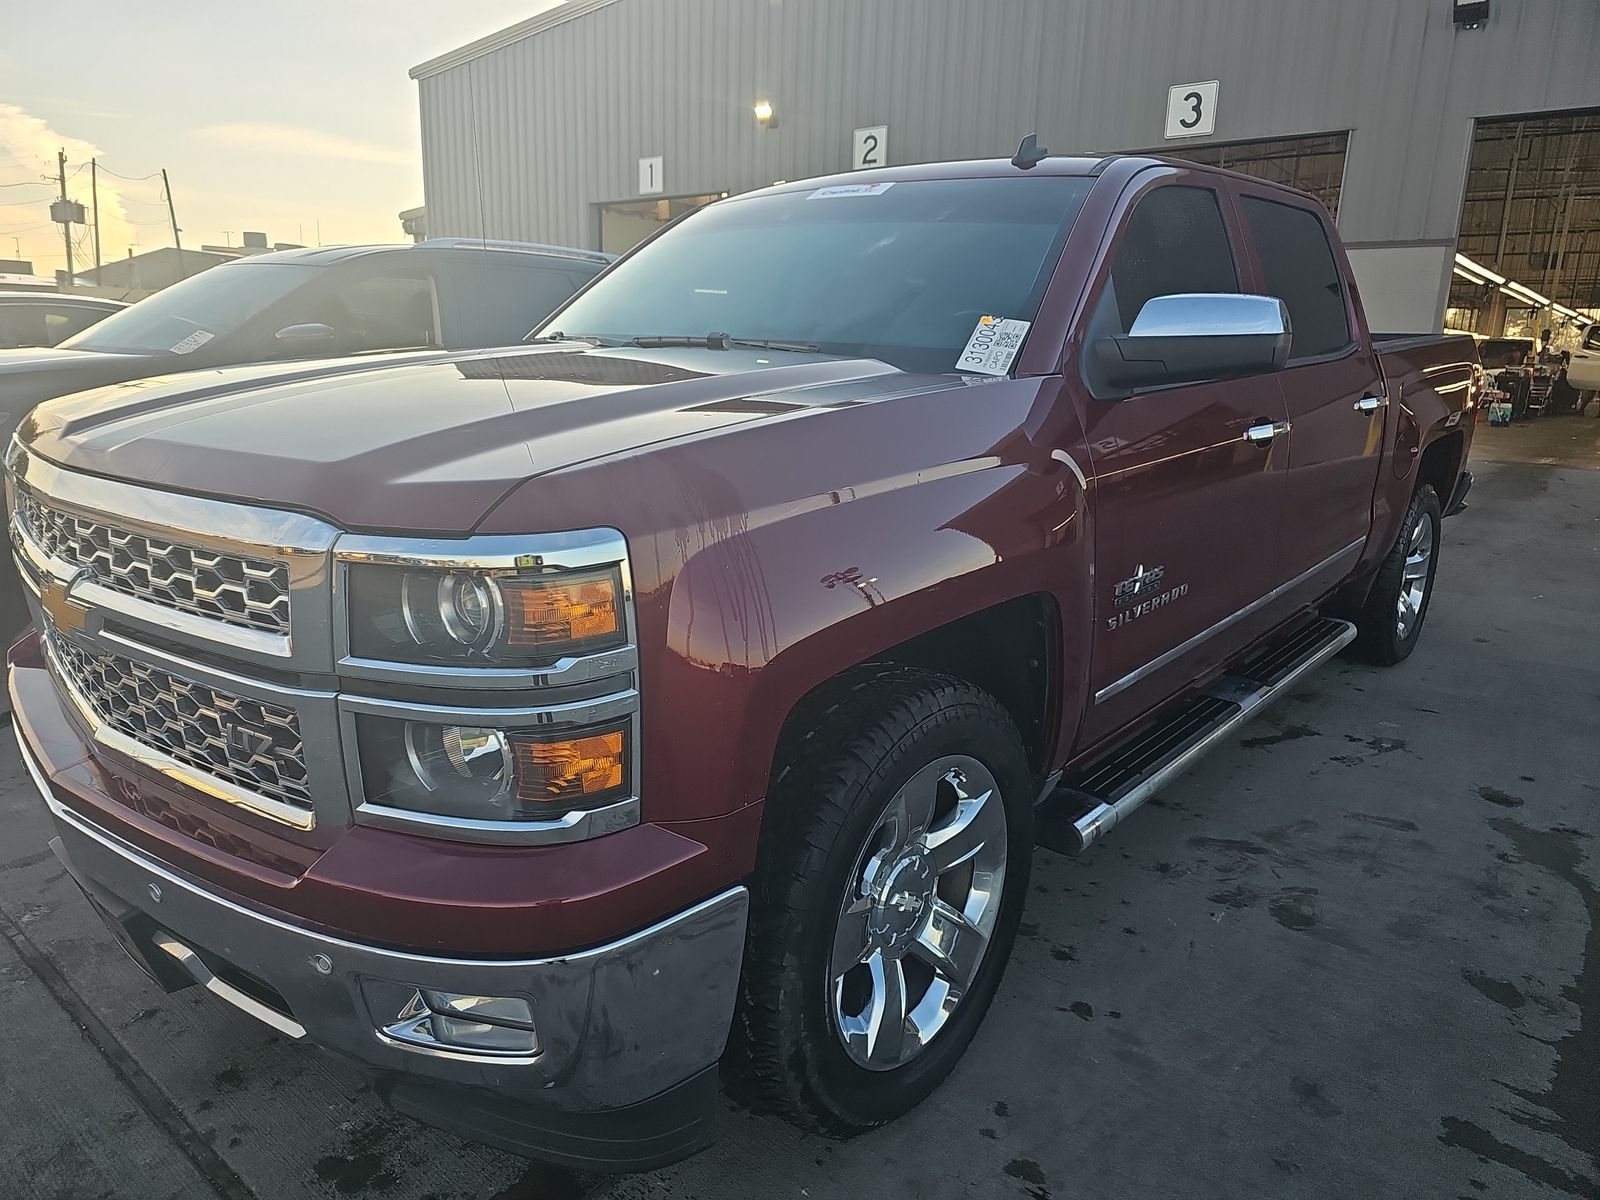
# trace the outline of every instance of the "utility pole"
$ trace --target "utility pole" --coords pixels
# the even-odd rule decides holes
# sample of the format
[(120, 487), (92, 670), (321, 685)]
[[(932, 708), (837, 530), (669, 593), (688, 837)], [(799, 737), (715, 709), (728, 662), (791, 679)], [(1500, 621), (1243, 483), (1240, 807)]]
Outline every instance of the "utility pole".
[[(66, 276), (70, 286), (74, 274), (73, 265), (73, 248), (70, 221), (62, 222), (66, 264)], [(64, 207), (68, 202), (65, 167), (66, 156), (63, 148), (58, 153), (58, 165), (59, 199)]]
[(187, 274), (181, 244), (179, 227), (176, 221), (175, 212), (167, 171), (164, 167), (161, 171), (169, 214), (169, 218), (175, 247), (178, 253), (180, 278), (186, 278)]
[(101, 274), (102, 266), (97, 180), (97, 158), (91, 160), (91, 184), (93, 207), (93, 240), (95, 260), (95, 283), (97, 287), (101, 286), (102, 280)]

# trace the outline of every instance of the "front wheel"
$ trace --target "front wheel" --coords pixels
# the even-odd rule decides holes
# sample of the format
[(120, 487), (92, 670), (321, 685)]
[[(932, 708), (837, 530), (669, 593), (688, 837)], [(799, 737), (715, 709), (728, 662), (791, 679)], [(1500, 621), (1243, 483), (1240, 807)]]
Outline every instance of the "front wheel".
[(807, 719), (815, 721), (770, 790), (732, 1058), (747, 1088), (792, 1120), (840, 1137), (889, 1121), (916, 1105), (948, 1074), (968, 1046), (999, 984), (1026, 896), (1032, 842), (1032, 784), (1015, 724), (991, 696), (961, 681), (916, 669), (888, 666), (853, 677)]
[(1427, 612), (1436, 571), (1441, 527), (1441, 508), (1438, 496), (1430, 485), (1419, 486), (1406, 512), (1399, 535), (1379, 568), (1364, 606), (1356, 616), (1357, 636), (1352, 648), (1360, 657), (1379, 665), (1395, 665), (1409, 656), (1417, 643)]

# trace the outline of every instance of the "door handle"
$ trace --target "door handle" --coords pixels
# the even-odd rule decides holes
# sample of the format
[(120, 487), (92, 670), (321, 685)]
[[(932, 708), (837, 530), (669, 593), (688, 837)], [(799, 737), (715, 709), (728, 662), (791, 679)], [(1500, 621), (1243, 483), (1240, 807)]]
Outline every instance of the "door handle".
[(1356, 411), (1366, 414), (1371, 414), (1386, 406), (1388, 402), (1386, 398), (1375, 396), (1365, 396), (1354, 403), (1353, 407)]
[(1270, 444), (1276, 437), (1289, 431), (1291, 424), (1287, 421), (1261, 422), (1254, 424), (1247, 428), (1243, 435), (1243, 439), (1257, 445), (1263, 445)]

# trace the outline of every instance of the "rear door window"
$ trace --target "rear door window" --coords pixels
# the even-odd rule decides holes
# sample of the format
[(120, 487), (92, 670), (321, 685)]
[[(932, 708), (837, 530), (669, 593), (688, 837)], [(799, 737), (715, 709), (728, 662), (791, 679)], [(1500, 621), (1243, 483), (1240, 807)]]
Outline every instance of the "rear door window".
[(1266, 292), (1283, 300), (1291, 318), (1291, 361), (1326, 355), (1345, 349), (1352, 341), (1344, 285), (1321, 219), (1309, 210), (1252, 196), (1243, 197), (1243, 210), (1263, 273)]
[(1216, 193), (1212, 189), (1181, 185), (1170, 185), (1157, 188), (1140, 199), (1128, 220), (1117, 247), (1109, 285), (1121, 333), (1127, 334), (1144, 304), (1155, 296), (1184, 293), (1238, 293), (1238, 275)]
[(40, 346), (45, 343), (46, 333), (42, 308), (29, 304), (0, 304), (0, 349)]
[(93, 325), (107, 314), (101, 310), (87, 305), (63, 305), (46, 308), (44, 316), (47, 345), (54, 346), (63, 340)]

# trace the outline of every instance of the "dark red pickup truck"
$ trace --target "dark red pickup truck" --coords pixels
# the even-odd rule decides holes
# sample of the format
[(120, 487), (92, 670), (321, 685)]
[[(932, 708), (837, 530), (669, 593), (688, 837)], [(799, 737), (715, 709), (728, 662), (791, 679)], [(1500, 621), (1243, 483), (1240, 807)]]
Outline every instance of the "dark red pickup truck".
[(1475, 354), (1468, 338), (1373, 339), (1328, 215), (1306, 196), (1250, 179), (1149, 158), (1021, 158), (889, 170), (777, 187), (713, 205), (664, 230), (579, 293), (526, 346), (405, 363), (339, 361), (148, 381), (44, 404), (25, 421), (8, 457), (13, 539), (40, 632), (12, 648), (10, 682), (22, 751), (55, 818), (55, 850), (124, 945), (168, 989), (198, 983), (275, 1028), (356, 1062), (397, 1108), (471, 1137), (564, 1163), (637, 1170), (689, 1154), (711, 1140), (720, 1067), (794, 1120), (839, 1135), (893, 1119), (932, 1090), (964, 1051), (996, 990), (1024, 904), (1035, 843), (1079, 851), (1313, 667), (1345, 647), (1383, 665), (1408, 656), (1426, 617), (1443, 516), (1463, 503)]

